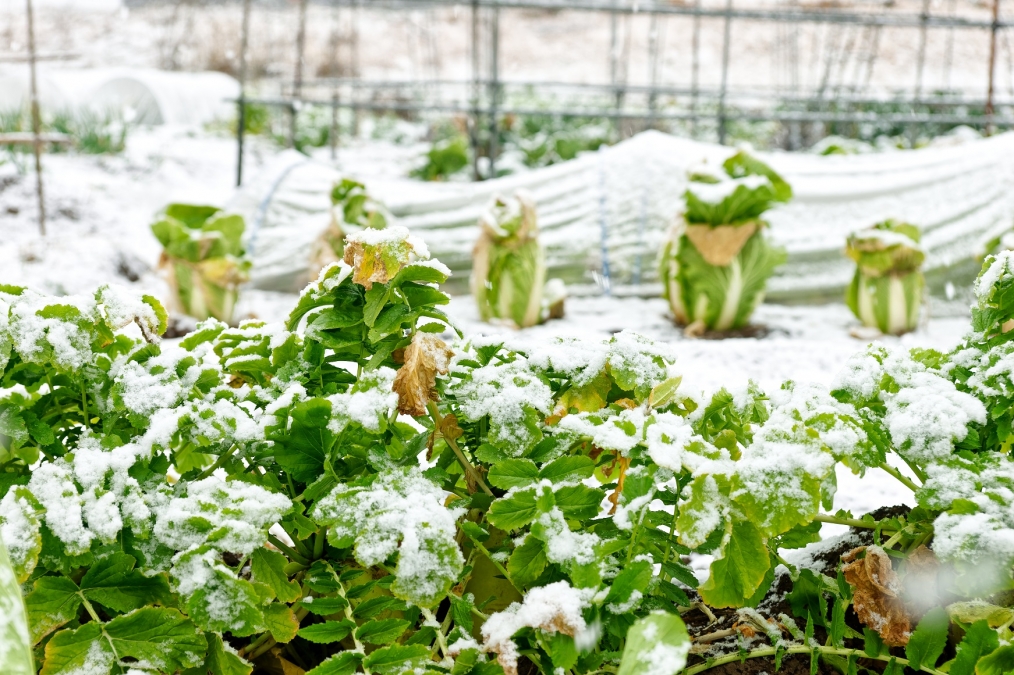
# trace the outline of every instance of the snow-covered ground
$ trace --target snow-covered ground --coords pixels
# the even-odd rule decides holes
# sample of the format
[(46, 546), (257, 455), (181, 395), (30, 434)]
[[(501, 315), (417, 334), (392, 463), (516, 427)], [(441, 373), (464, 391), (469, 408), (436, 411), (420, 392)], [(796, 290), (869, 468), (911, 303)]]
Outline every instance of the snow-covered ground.
[[(118, 283), (164, 298), (168, 289), (156, 271), (160, 248), (148, 228), (154, 214), (171, 200), (224, 204), (234, 192), (235, 146), (231, 138), (185, 129), (166, 127), (133, 132), (125, 154), (112, 157), (45, 155), (49, 236), (40, 239), (36, 228), (35, 181), (30, 171), (20, 174), (13, 163), (0, 164), (0, 283), (24, 284), (55, 294), (89, 292), (102, 283)], [(788, 379), (829, 384), (850, 355), (863, 349), (870, 339), (853, 337), (856, 322), (842, 303), (817, 306), (763, 305), (753, 319), (763, 329), (756, 338), (687, 339), (671, 321), (665, 301), (659, 298), (588, 296), (568, 299), (566, 317), (513, 336), (523, 340), (541, 340), (555, 336), (605, 338), (619, 330), (630, 329), (677, 345), (685, 387), (694, 390), (743, 387), (751, 379), (770, 391)], [(906, 501), (905, 491), (888, 474), (866, 476), (861, 483), (843, 471), (839, 476), (838, 507), (858, 513)], [(366, 142), (340, 151), (338, 166), (375, 175), (402, 173), (418, 150)], [(968, 328), (968, 316), (928, 318), (917, 332), (899, 338), (883, 338), (888, 343), (945, 349), (954, 345)], [(249, 290), (240, 301), (239, 316), (282, 320), (296, 301), (296, 295)], [(453, 297), (448, 312), (467, 336), (506, 330), (480, 322), (470, 296)], [(248, 156), (247, 172), (253, 172), (269, 162), (278, 149), (254, 142)]]

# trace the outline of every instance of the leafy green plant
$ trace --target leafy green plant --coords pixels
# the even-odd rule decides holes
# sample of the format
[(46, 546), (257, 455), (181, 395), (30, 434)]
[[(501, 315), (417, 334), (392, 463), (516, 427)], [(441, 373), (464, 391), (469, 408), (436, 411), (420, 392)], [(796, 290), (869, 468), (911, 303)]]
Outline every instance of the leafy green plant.
[(54, 131), (68, 135), (73, 141), (75, 149), (84, 154), (119, 154), (125, 149), (129, 126), (121, 117), (109, 112), (102, 113), (86, 109), (72, 111), (62, 111), (54, 115), (47, 126)]
[(849, 236), (846, 249), (847, 255), (857, 263), (857, 269), (846, 294), (846, 303), (864, 325), (877, 328), (883, 333), (897, 335), (914, 330), (917, 326), (924, 288), (924, 281), (921, 268), (925, 255), (919, 246), (920, 232), (916, 226), (890, 219)]
[[(304, 291), (285, 326), (248, 321), (233, 329), (211, 318), (175, 347), (157, 343), (167, 317), (156, 301), (106, 286), (90, 296), (46, 297), (17, 287), (0, 288), (0, 433), (0, 532), (27, 605), (30, 635), (42, 673), (234, 675), (302, 669), (313, 675), (496, 674), (541, 673), (692, 675), (744, 659), (810, 658), (847, 674), (877, 667), (955, 675), (1005, 673), (1014, 652), (1008, 596), (995, 592), (1011, 585), (1014, 382), (1008, 364), (1014, 342), (1001, 326), (1014, 317), (1014, 253), (988, 258), (977, 283), (971, 333), (952, 353), (873, 346), (852, 358), (831, 387), (788, 383), (768, 394), (756, 387), (696, 396), (681, 390), (674, 348), (624, 331), (602, 342), (563, 339), (516, 348), (497, 338), (442, 341), (453, 334), (437, 287), (448, 274), (403, 227), (350, 235), (344, 255)], [(916, 509), (879, 517), (832, 511), (838, 465), (858, 473), (884, 472), (912, 491)], [(823, 522), (851, 526), (850, 550), (830, 561), (831, 572), (788, 561), (785, 552), (818, 541)], [(727, 642), (688, 626), (691, 610), (709, 612), (738, 607)], [(701, 583), (686, 562), (692, 553), (712, 556), (706, 579)], [(791, 612), (771, 616), (774, 598), (787, 602)]]
[(726, 160), (718, 172), (705, 167), (691, 173), (689, 185), (684, 194), (685, 210), (672, 229), (662, 252), (660, 276), (675, 319), (693, 334), (707, 329), (722, 331), (741, 328), (747, 324), (754, 309), (762, 300), (766, 280), (786, 258), (784, 251), (772, 246), (763, 235), (764, 222), (760, 216), (777, 203), (791, 200), (792, 188), (771, 168), (742, 150)]
[(505, 121), (501, 144), (506, 150), (516, 149), (520, 151), (525, 165), (534, 168), (548, 166), (573, 159), (583, 152), (594, 151), (610, 143), (612, 131), (607, 121), (599, 118), (573, 117), (562, 117), (550, 114), (535, 114), (509, 118)]
[(247, 280), (250, 262), (246, 259), (242, 241), (245, 225), (243, 217), (233, 214), (226, 214), (215, 206), (169, 204), (151, 229), (164, 248), (159, 264), (170, 285), (174, 309), (200, 320), (213, 317), (227, 323), (231, 321), (241, 284)]
[(543, 288), (546, 281), (545, 253), (538, 237), (537, 214), (533, 199), (525, 191), (520, 191), (512, 198), (496, 196), (480, 218), (480, 235), (473, 252), (471, 291), (478, 305), (480, 317), (485, 321), (496, 319), (504, 320), (519, 328), (531, 327), (542, 320)]
[(428, 181), (442, 181), (459, 172), (469, 165), (470, 159), (468, 137), (462, 134), (457, 134), (450, 137), (437, 140), (426, 154), (424, 163), (418, 168), (411, 172), (411, 176)]

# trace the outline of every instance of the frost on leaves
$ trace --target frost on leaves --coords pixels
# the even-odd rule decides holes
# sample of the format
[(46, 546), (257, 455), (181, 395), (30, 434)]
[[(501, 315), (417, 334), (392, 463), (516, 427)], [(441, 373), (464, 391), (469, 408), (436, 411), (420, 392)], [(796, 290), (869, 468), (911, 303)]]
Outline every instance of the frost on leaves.
[(518, 660), (520, 656), (517, 645), (512, 638), (522, 628), (533, 628), (548, 634), (561, 633), (575, 638), (588, 628), (582, 612), (590, 604), (587, 590), (573, 588), (567, 581), (558, 581), (547, 585), (531, 589), (526, 595), (522, 603), (514, 603), (501, 612), (491, 615), (481, 628), (485, 648), (497, 654), (498, 661), (507, 675), (517, 675)]

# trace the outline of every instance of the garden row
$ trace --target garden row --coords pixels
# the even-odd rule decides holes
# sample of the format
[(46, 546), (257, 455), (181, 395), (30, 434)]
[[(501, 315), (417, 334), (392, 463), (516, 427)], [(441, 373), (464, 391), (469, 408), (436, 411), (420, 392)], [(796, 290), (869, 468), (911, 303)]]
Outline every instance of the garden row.
[[(83, 296), (49, 297), (16, 286), (0, 288), (0, 536), (10, 555), (0, 566), (0, 659), (6, 674), (170, 673), (236, 675), (298, 668), (316, 675), (397, 675), (401, 673), (691, 675), (741, 659), (811, 658), (815, 669), (1002, 675), (1014, 664), (1009, 595), (1014, 550), (1014, 462), (1011, 458), (1014, 343), (1001, 327), (1014, 317), (1014, 254), (988, 258), (977, 284), (972, 330), (950, 353), (873, 346), (853, 357), (831, 387), (790, 383), (766, 393), (755, 386), (705, 395), (682, 389), (674, 348), (624, 331), (603, 342), (560, 340), (524, 349), (508, 339), (441, 340), (453, 329), (440, 309), (447, 270), (401, 227), (349, 235), (342, 256), (304, 290), (286, 325), (205, 321), (176, 347), (158, 344), (167, 316), (157, 301), (108, 286)], [(913, 493), (918, 508), (884, 519), (833, 511), (838, 466), (858, 473), (887, 472)], [(786, 562), (783, 552), (817, 542), (822, 522), (868, 530), (867, 542), (834, 561), (829, 574)], [(687, 631), (683, 616), (742, 607), (724, 642)], [(762, 599), (787, 575), (793, 612), (774, 615)], [(708, 577), (700, 583), (686, 564), (689, 554), (713, 555)]]

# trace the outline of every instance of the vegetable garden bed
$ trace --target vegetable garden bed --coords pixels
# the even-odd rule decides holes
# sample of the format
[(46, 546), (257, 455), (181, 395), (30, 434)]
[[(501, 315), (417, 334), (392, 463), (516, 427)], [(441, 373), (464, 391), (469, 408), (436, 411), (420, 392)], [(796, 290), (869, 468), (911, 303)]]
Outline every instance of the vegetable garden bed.
[[(516, 675), (693, 675), (710, 670), (742, 672), (802, 671), (1002, 675), (1014, 669), (1009, 589), (1014, 547), (1014, 460), (1010, 459), (1014, 344), (1001, 327), (1014, 316), (1014, 254), (988, 258), (977, 283), (971, 333), (951, 353), (872, 346), (852, 359), (831, 387), (787, 383), (777, 390), (718, 391), (704, 399), (682, 392), (674, 348), (625, 331), (603, 341), (559, 340), (528, 348), (503, 338), (455, 339), (441, 307), (447, 270), (401, 227), (349, 236), (343, 262), (331, 264), (307, 287), (285, 326), (246, 321), (235, 329), (211, 318), (176, 346), (159, 345), (167, 315), (157, 302), (105, 286), (92, 295), (52, 298), (9, 285), (0, 289), (0, 435), (0, 533), (12, 563), (0, 569), (0, 658), (6, 673), (244, 675), (250, 673)], [(915, 493), (916, 509), (859, 516), (833, 509), (837, 465), (857, 472), (885, 472)], [(834, 549), (818, 543), (824, 522), (861, 530)], [(687, 563), (696, 555), (713, 556), (707, 579), (697, 580)]]

